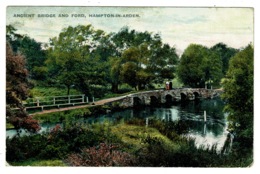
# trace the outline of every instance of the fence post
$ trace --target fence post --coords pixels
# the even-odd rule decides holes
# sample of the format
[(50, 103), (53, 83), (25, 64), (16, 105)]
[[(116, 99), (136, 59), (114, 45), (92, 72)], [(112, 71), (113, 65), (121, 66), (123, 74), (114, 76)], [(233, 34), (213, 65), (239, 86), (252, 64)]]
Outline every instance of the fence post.
[(70, 105), (70, 94), (68, 97), (68, 102)]
[(204, 122), (208, 121), (207, 120), (207, 115), (205, 110), (204, 112)]
[(90, 102), (89, 101), (87, 95), (86, 98), (86, 103)]
[(39, 99), (37, 99), (37, 106), (38, 108), (40, 104), (39, 103)]
[(82, 103), (84, 103), (84, 97), (85, 95), (83, 93), (82, 98)]
[(53, 104), (55, 105), (56, 104), (55, 97), (53, 97)]
[(93, 98), (93, 104), (95, 101), (93, 96)]

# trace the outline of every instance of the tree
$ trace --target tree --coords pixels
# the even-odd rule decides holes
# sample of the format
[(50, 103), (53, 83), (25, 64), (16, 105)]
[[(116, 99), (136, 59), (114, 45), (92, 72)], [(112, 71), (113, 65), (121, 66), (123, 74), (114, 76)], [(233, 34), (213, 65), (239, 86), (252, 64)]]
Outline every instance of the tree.
[(147, 68), (150, 72), (154, 74), (154, 79), (152, 80), (156, 83), (163, 83), (164, 80), (167, 79), (169, 80), (175, 78), (174, 74), (176, 71), (176, 66), (178, 63), (178, 59), (179, 59), (175, 48), (170, 46), (169, 44), (165, 44), (163, 43), (159, 34), (155, 34), (153, 38), (150, 50), (151, 54), (149, 58), (149, 61), (147, 65)]
[(17, 53), (18, 51), (19, 46), (20, 48), (20, 41), (23, 36), (19, 34), (16, 33), (17, 29), (11, 25), (7, 25), (6, 28), (6, 40), (11, 46), (14, 53)]
[(89, 95), (89, 88), (90, 84), (102, 84), (105, 74), (102, 68), (102, 63), (100, 60), (101, 57), (95, 51), (100, 43), (101, 38), (105, 37), (105, 33), (101, 30), (96, 30), (90, 25), (85, 26), (79, 25), (78, 26), (65, 28), (59, 35), (59, 38), (55, 37), (50, 40), (50, 47), (48, 51), (48, 58), (46, 62), (51, 77), (56, 79), (56, 83), (60, 83), (65, 85), (69, 94), (71, 86), (74, 85), (87, 95)]
[(46, 59), (45, 51), (42, 49), (41, 44), (28, 36), (19, 34), (16, 33), (16, 29), (11, 25), (7, 25), (6, 28), (7, 32), (6, 34), (6, 38), (8, 42), (11, 46), (15, 54), (19, 53), (25, 56), (26, 62), (26, 67), (29, 72), (29, 77), (30, 79), (39, 80), (45, 80), (47, 71), (45, 65), (44, 67), (44, 63)]
[(223, 43), (219, 43), (210, 48), (211, 50), (216, 52), (220, 55), (222, 62), (222, 73), (225, 75), (227, 71), (229, 66), (229, 62), (230, 58), (234, 56), (238, 51), (238, 50), (227, 46), (227, 45)]
[[(152, 35), (152, 33), (146, 32), (140, 32), (133, 30), (129, 30), (129, 27), (124, 27), (117, 33), (112, 34), (112, 41), (116, 47), (116, 53), (111, 61), (116, 64), (112, 66), (111, 73), (112, 77), (121, 77), (122, 82), (128, 83), (131, 86), (137, 89), (143, 89), (147, 85), (153, 82), (158, 83), (162, 83), (164, 79), (170, 79), (174, 78), (175, 67), (178, 62), (178, 57), (175, 48), (171, 47), (167, 44), (163, 44), (161, 38), (159, 34)], [(129, 78), (130, 75), (133, 78)]]
[(214, 52), (208, 49), (208, 48), (201, 45), (194, 44), (190, 44), (185, 50), (182, 56), (181, 57), (179, 65), (177, 71), (177, 73), (180, 79), (184, 84), (189, 86), (192, 87), (203, 87), (208, 83), (212, 83), (216, 85), (218, 85), (222, 76), (222, 65), (220, 56)]
[[(22, 101), (26, 99), (28, 92), (28, 72), (26, 68), (25, 67), (25, 61), (23, 56), (14, 54), (9, 44), (6, 44), (6, 117), (7, 121), (13, 124), (16, 129), (23, 128), (24, 128), (32, 132), (37, 132), (40, 128), (38, 122), (28, 115), (23, 106)], [(14, 108), (19, 108), (15, 111)]]
[(148, 45), (144, 44), (139, 45), (141, 46), (135, 47), (131, 47), (124, 52), (122, 56), (123, 60), (122, 68), (120, 73), (123, 80), (125, 82), (136, 89), (144, 89), (145, 85), (149, 84), (151, 80), (152, 78), (153, 80), (153, 74), (148, 71), (146, 67), (149, 55)]
[(254, 81), (253, 77), (254, 71), (254, 65), (253, 60), (254, 54), (254, 50), (252, 45), (248, 45), (246, 48), (238, 52), (235, 56), (230, 59), (229, 66), (226, 77), (223, 81), (223, 86), (224, 92), (222, 97), (227, 101), (226, 111), (229, 113), (228, 119), (230, 123), (229, 127), (235, 131), (238, 137), (246, 144), (252, 146), (253, 138), (253, 89)]
[(208, 50), (207, 56), (206, 54), (202, 63), (203, 70), (205, 74), (204, 79), (205, 83), (212, 87), (212, 85), (219, 86), (220, 82), (220, 81), (223, 77), (222, 70), (222, 63), (219, 55), (214, 51)]
[(28, 36), (24, 35), (20, 40), (20, 45), (18, 49), (19, 52), (25, 56), (26, 60), (26, 68), (27, 68), (29, 72), (29, 76), (31, 79), (40, 80), (42, 81), (46, 79), (47, 71), (46, 66), (45, 68), (46, 54), (44, 50), (43, 50), (41, 46), (42, 44), (36, 41)]
[[(140, 49), (144, 49), (144, 45), (149, 45), (152, 38), (151, 33), (146, 32), (148, 31), (142, 32), (138, 32), (134, 30), (130, 30), (128, 26), (121, 28), (119, 32), (115, 33), (111, 33), (110, 41), (112, 44), (113, 48), (112, 50), (114, 51), (111, 55), (109, 59), (110, 71), (111, 82), (112, 86), (112, 91), (117, 93), (118, 89), (118, 85), (121, 83), (127, 83), (131, 86), (137, 88), (138, 82), (137, 84), (137, 76), (135, 76), (136, 78), (134, 79), (129, 79), (127, 74), (125, 73), (130, 73), (131, 69), (127, 69), (134, 65), (133, 64), (133, 63), (137, 65), (137, 66), (140, 71), (140, 63), (138, 64), (138, 60), (142, 61), (140, 56), (142, 56), (138, 53), (138, 49), (140, 52)], [(132, 63), (127, 63), (127, 62), (129, 58), (132, 59), (136, 59), (131, 62)], [(143, 73), (139, 73), (140, 80), (144, 80), (141, 76), (145, 74)], [(142, 86), (141, 83), (143, 82), (139, 82), (139, 87), (144, 86), (144, 83)], [(138, 57), (134, 57), (129, 54), (133, 54), (132, 53), (136, 55)], [(131, 80), (136, 82), (130, 82)]]

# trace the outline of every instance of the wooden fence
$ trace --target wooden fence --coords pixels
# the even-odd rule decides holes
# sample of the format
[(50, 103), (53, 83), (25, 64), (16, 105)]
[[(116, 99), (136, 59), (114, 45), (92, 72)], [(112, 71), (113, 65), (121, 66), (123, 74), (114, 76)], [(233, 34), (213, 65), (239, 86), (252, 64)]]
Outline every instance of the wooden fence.
[[(23, 103), (27, 111), (37, 110), (41, 110), (42, 111), (45, 109), (52, 109), (56, 108), (67, 107), (72, 106), (85, 104), (89, 103), (89, 99), (83, 94), (79, 94), (81, 95), (76, 95), (58, 96), (39, 97), (31, 98), (29, 98), (25, 101)], [(93, 97), (91, 102), (94, 102), (94, 97)]]

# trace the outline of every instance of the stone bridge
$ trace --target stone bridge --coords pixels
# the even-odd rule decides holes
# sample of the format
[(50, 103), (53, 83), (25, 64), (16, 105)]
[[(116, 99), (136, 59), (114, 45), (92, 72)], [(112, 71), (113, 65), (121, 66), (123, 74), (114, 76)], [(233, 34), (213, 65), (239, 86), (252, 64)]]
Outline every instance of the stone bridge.
[(217, 95), (218, 97), (221, 92), (220, 90), (216, 90), (200, 88), (175, 88), (177, 89), (167, 90), (157, 90), (141, 92), (128, 95), (114, 102), (118, 102), (119, 106), (122, 107), (131, 107), (143, 105), (152, 105), (170, 103), (178, 102), (183, 101), (189, 101), (203, 98), (207, 99), (206, 98), (210, 99), (216, 97)]

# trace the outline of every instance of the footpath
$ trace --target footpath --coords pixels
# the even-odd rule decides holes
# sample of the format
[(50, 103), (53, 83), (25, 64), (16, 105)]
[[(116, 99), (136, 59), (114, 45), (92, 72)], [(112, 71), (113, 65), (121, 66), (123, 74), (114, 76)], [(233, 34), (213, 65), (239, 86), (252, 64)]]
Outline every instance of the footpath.
[(119, 100), (126, 97), (127, 96), (119, 96), (121, 97), (116, 97), (100, 100), (93, 103), (92, 101), (90, 104), (85, 105), (73, 106), (64, 108), (60, 108), (47, 110), (42, 111), (33, 113), (28, 115), (33, 116), (37, 114), (37, 115), (49, 113), (58, 112), (70, 110), (76, 109), (83, 108), (91, 107), (99, 105), (103, 105), (107, 103)]

